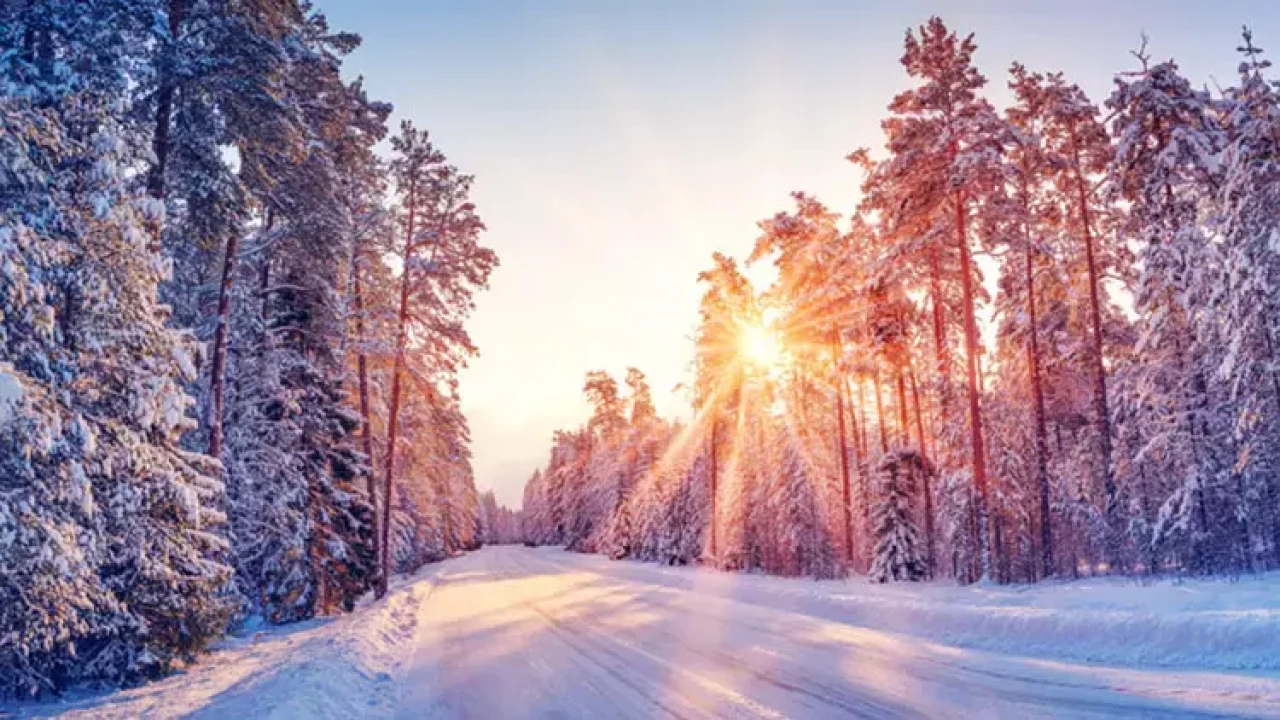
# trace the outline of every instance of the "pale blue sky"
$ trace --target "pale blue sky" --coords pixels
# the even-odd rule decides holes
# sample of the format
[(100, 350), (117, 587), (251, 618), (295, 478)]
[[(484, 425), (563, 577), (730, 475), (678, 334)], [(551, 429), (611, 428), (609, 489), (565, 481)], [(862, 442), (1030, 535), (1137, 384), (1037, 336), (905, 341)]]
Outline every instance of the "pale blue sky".
[(361, 33), (366, 45), (349, 60), (349, 73), (365, 75), (370, 92), (429, 130), (454, 163), (477, 176), (475, 199), (489, 230), (485, 241), (503, 260), (489, 291), (480, 297), (471, 328), (482, 354), (462, 376), (463, 401), (473, 429), (477, 485), (496, 490), (501, 502), (518, 506), (524, 480), (545, 458), (552, 431), (581, 423), (587, 412), (580, 393), (585, 372), (599, 367), (621, 375), (630, 364), (650, 374), (660, 412), (682, 414), (684, 399), (669, 391), (687, 377), (699, 289), (694, 279), (716, 249), (743, 258), (755, 239), (755, 221), (787, 207), (791, 190), (807, 190), (842, 212), (856, 203), (858, 174), (842, 157), (857, 146), (881, 147), (879, 124), (888, 101), (907, 81), (898, 63), (904, 30), (938, 13), (955, 29), (977, 33), (977, 62), (991, 81), (991, 99), (1003, 105), (1005, 69), (1015, 58), (1032, 69), (1061, 70), (1101, 102), (1115, 72), (1133, 67), (1129, 53), (1145, 29), (1155, 59), (1175, 58), (1196, 82), (1232, 81), (1240, 24), (1249, 23), (1262, 47), (1280, 51), (1280, 3), (1276, 0), (1194, 2), (1171, 0), (792, 2), (569, 0), (316, 0), (337, 28)]

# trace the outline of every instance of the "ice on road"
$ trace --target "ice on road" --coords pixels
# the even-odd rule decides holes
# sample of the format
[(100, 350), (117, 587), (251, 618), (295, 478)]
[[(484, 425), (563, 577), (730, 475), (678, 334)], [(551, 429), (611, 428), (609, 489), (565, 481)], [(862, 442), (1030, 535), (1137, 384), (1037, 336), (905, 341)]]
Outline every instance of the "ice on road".
[(1228, 674), (1123, 670), (1022, 659), (957, 649), (734, 599), (733, 584), (715, 581), (700, 589), (695, 572), (692, 584), (676, 589), (593, 571), (597, 563), (571, 555), (497, 546), (451, 562), (424, 603), (414, 652), (400, 681), (398, 718), (633, 718), (1192, 717), (1280, 717), (1276, 680)]

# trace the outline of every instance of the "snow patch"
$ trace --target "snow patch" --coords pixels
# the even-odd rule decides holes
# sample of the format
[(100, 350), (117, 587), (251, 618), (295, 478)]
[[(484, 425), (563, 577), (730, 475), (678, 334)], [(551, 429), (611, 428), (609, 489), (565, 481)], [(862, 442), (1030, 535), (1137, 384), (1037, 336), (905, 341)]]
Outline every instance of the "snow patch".
[(0, 363), (0, 424), (7, 424), (10, 420), (24, 397), (23, 387), (12, 365), (5, 363)]

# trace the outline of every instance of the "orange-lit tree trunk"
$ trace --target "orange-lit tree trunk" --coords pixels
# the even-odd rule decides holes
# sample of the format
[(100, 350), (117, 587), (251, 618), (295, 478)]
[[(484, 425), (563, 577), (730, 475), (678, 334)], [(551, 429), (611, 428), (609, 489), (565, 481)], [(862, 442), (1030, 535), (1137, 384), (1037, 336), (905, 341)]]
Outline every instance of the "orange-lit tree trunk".
[(909, 426), (904, 374), (902, 368), (898, 367), (896, 370), (896, 385), (898, 402), (900, 437), (900, 442), (904, 448), (909, 447)]
[(408, 213), (403, 258), (396, 338), (391, 383), (391, 391), (388, 415), (388, 432), (383, 491), (382, 522), (380, 528), (379, 549), (381, 553), (381, 572), (376, 595), (380, 598), (386, 595), (390, 572), (390, 555), (389, 530), (391, 517), (392, 493), (398, 435), (401, 386), (401, 378), (404, 368), (409, 316), (412, 258), (416, 234), (416, 183), (410, 182), (408, 194)]
[[(1034, 409), (1036, 455), (1041, 531), (1042, 569), (1044, 577), (1053, 575), (1053, 556), (1050, 505), (1050, 492), (1047, 462), (1047, 436), (1044, 399), (1040, 368), (1040, 362), (1034, 276), (1034, 252), (1028, 241), (1025, 257), (1026, 302), (1029, 322), (1027, 357)], [(1024, 240), (1027, 234), (1024, 228)]]
[(977, 507), (977, 543), (983, 579), (990, 576), (990, 544), (986, 536), (988, 523), (986, 463), (978, 379), (978, 366), (979, 340), (976, 319), (971, 257), (967, 237), (964, 194), (959, 192), (953, 198), (956, 239), (959, 251), (967, 366), (968, 402), (971, 448), (971, 460)]
[(857, 419), (855, 426), (855, 440), (860, 450), (860, 455), (861, 461), (865, 463), (868, 457), (867, 428), (867, 423), (865, 410), (866, 406), (865, 391), (865, 385), (864, 381), (860, 379), (857, 383), (858, 395), (856, 411)]
[(853, 398), (852, 389), (848, 376), (844, 375), (842, 379), (842, 386), (849, 425), (851, 443), (854, 453), (854, 460), (853, 465), (855, 469), (862, 461), (862, 450), (859, 438), (860, 434), (860, 422), (859, 418), (860, 412), (856, 402)]
[(915, 419), (915, 426), (918, 446), (921, 454), (925, 459), (931, 459), (931, 450), (928, 444), (921, 398), (916, 375), (914, 368), (914, 364), (909, 361), (907, 366), (908, 376), (912, 398), (912, 402)]
[(879, 367), (877, 364), (873, 377), (876, 411), (882, 454), (888, 454), (888, 447), (887, 430), (883, 412)]
[(944, 382), (949, 379), (950, 369), (949, 353), (946, 343), (945, 320), (945, 311), (942, 298), (942, 287), (940, 263), (936, 249), (930, 248), (928, 255), (930, 278), (930, 299), (932, 314), (936, 371)]
[[(861, 398), (855, 403), (849, 378), (844, 377), (844, 390), (849, 412), (854, 453), (854, 469), (857, 475), (858, 491), (864, 500), (868, 497), (868, 487), (865, 442), (865, 427), (866, 421), (862, 411), (862, 403)], [(869, 508), (864, 502), (864, 510), (861, 521), (862, 532), (864, 536), (869, 526)], [(859, 397), (862, 393), (862, 383), (858, 382)], [(850, 510), (852, 515), (852, 497), (850, 503)]]
[(833, 326), (831, 333), (831, 339), (836, 398), (836, 407), (842, 495), (842, 512), (846, 558), (850, 562), (853, 558), (853, 546), (851, 481), (848, 458), (848, 440), (846, 432), (845, 413), (844, 384), (840, 367), (840, 344), (838, 330)]

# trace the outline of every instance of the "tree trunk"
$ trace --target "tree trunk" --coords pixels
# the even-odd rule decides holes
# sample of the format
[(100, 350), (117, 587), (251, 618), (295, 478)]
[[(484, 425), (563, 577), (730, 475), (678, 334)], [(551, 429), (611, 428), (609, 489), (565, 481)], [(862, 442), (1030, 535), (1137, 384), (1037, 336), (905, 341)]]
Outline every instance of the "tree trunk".
[(931, 247), (928, 256), (930, 275), (930, 292), (931, 300), (936, 370), (939, 376), (945, 382), (950, 373), (949, 351), (946, 345), (945, 332), (945, 312), (942, 296), (941, 270), (937, 250)]
[(873, 377), (876, 406), (877, 421), (878, 425), (882, 454), (888, 454), (888, 444), (886, 424), (884, 418), (881, 394), (881, 386), (879, 376), (879, 369), (877, 364)]
[[(176, 88), (171, 77), (164, 77), (161, 82), (157, 95), (157, 106), (155, 128), (153, 136), (153, 149), (155, 160), (147, 179), (148, 194), (154, 199), (163, 200), (165, 196), (167, 165), (170, 150), (173, 104)], [(172, 41), (176, 44), (179, 38), (185, 13), (185, 0), (169, 0), (168, 24)]]
[(855, 424), (855, 440), (859, 447), (861, 462), (865, 463), (868, 457), (867, 436), (867, 424), (865, 410), (866, 405), (865, 394), (865, 383), (860, 379), (857, 383), (858, 395), (856, 410), (857, 420)]
[(239, 236), (234, 231), (228, 238), (225, 246), (217, 309), (217, 323), (213, 340), (211, 367), (211, 408), (209, 420), (209, 439), (207, 453), (220, 461), (223, 444), (223, 404), (226, 361), (232, 288), (239, 242)]
[(986, 536), (988, 523), (987, 482), (985, 462), (985, 451), (978, 382), (978, 365), (979, 339), (975, 310), (970, 251), (967, 240), (964, 196), (958, 192), (954, 198), (956, 237), (960, 255), (960, 269), (964, 315), (965, 345), (967, 361), (968, 402), (972, 453), (971, 459), (974, 484), (977, 494), (978, 526), (977, 537), (982, 577), (987, 578), (990, 573), (990, 544)]
[(1051, 577), (1053, 570), (1053, 554), (1050, 507), (1050, 489), (1047, 462), (1047, 436), (1043, 390), (1040, 372), (1040, 358), (1038, 344), (1038, 327), (1034, 277), (1034, 253), (1030, 243), (1029, 234), (1024, 225), (1024, 239), (1027, 243), (1025, 258), (1026, 301), (1029, 323), (1027, 356), (1034, 411), (1036, 457), (1039, 492), (1039, 509), (1041, 528), (1042, 573), (1044, 577)]
[(835, 376), (836, 407), (842, 495), (842, 514), (844, 529), (844, 539), (846, 551), (846, 561), (853, 562), (853, 552), (852, 511), (851, 483), (848, 458), (848, 441), (846, 431), (843, 375), (840, 370), (840, 343), (838, 330), (833, 326), (831, 333), (833, 368)]
[(855, 468), (861, 464), (863, 453), (859, 439), (860, 431), (860, 422), (859, 418), (860, 412), (852, 396), (852, 389), (848, 376), (842, 376), (842, 386), (850, 430), (850, 438), (854, 453), (854, 460), (853, 464)]
[(373, 514), (374, 528), (373, 544), (375, 557), (381, 559), (381, 542), (379, 503), (377, 499), (375, 461), (373, 450), (367, 356), (365, 345), (363, 288), (360, 267), (360, 242), (357, 238), (353, 247), (351, 272), (352, 294), (355, 311), (355, 340), (357, 348), (357, 366), (362, 449), (367, 458), (366, 483), (367, 498)]
[(452, 531), (451, 512), (453, 499), (450, 489), (442, 478), (438, 476), (434, 480), (435, 491), (442, 504), (441, 510), (442, 532), (442, 546), (445, 557), (451, 557), (454, 550), (458, 549), (456, 544), (452, 543)]
[(404, 369), (410, 296), (412, 257), (416, 233), (416, 184), (411, 180), (408, 195), (408, 212), (398, 313), (396, 344), (393, 365), (391, 392), (388, 416), (388, 437), (383, 490), (382, 521), (380, 528), (381, 571), (376, 596), (380, 598), (386, 595), (390, 573), (389, 529), (391, 517), (392, 493), (398, 435), (401, 386), (401, 377)]
[[(262, 256), (259, 274), (259, 280), (261, 299), (260, 317), (263, 327), (264, 338), (269, 338), (267, 326), (270, 308), (270, 288), (269, 288), (271, 273), (270, 257), (268, 251), (264, 251)], [(272, 222), (270, 212), (268, 218), (267, 228), (270, 229)]]
[(402, 282), (399, 323), (401, 327), (397, 334), (396, 353), (394, 359), (388, 421), (388, 445), (385, 467), (383, 490), (382, 521), (379, 528), (380, 532), (379, 549), (381, 553), (381, 572), (376, 596), (380, 598), (386, 595), (390, 571), (389, 532), (396, 447), (398, 438), (398, 415), (400, 407), (401, 375), (403, 371), (407, 318), (408, 293), (407, 280)]
[(867, 398), (864, 394), (865, 384), (859, 380), (858, 385), (858, 409), (861, 443), (861, 469), (858, 474), (858, 488), (863, 498), (863, 539), (868, 538), (872, 524), (872, 482), (870, 482), (870, 453), (867, 449), (867, 415), (863, 412), (867, 404)]
[(717, 553), (717, 531), (718, 463), (717, 431), (719, 422), (713, 407), (710, 437), (710, 459), (709, 500), (710, 511), (709, 526), (709, 553), (714, 563)]
[(355, 317), (357, 352), (357, 365), (361, 422), (362, 448), (370, 464), (370, 470), (367, 476), (367, 492), (377, 518), (376, 485), (375, 474), (372, 470), (374, 462), (367, 360), (367, 355), (364, 345), (364, 307), (362, 282), (357, 261), (353, 269), (353, 299), (355, 306)]
[(904, 449), (909, 446), (909, 435), (910, 435), (904, 373), (900, 366), (896, 372), (896, 380), (899, 416), (900, 438), (901, 443)]
[[(1272, 567), (1280, 567), (1280, 506), (1277, 502), (1276, 481), (1275, 472), (1268, 474), (1263, 485), (1264, 502), (1268, 511), (1266, 521), (1270, 523), (1272, 550)], [(1277, 406), (1277, 417), (1280, 417), (1280, 372), (1276, 360), (1276, 355), (1269, 320), (1263, 330), (1263, 334), (1271, 370), (1269, 374), (1271, 381), (1274, 401)], [(1273, 428), (1276, 421), (1272, 419)]]
[(913, 365), (908, 365), (916, 422), (917, 440), (921, 455), (925, 462), (925, 466), (922, 473), (922, 491), (924, 502), (926, 548), (926, 567), (929, 578), (935, 577), (936, 569), (934, 533), (934, 515), (931, 482), (932, 469), (929, 462), (929, 453), (925, 443), (925, 436), (920, 397)]
[(1086, 182), (1080, 169), (1078, 140), (1073, 126), (1071, 130), (1071, 141), (1074, 182), (1085, 250), (1090, 299), (1090, 317), (1092, 328), (1092, 361), (1094, 374), (1093, 393), (1094, 409), (1098, 425), (1098, 440), (1106, 499), (1105, 514), (1110, 532), (1115, 532), (1117, 505), (1117, 493), (1112, 466), (1112, 431), (1110, 418), (1103, 349), (1103, 330), (1101, 317), (1099, 272), (1095, 252)]
[[(862, 416), (860, 407), (854, 400), (849, 377), (845, 376), (843, 380), (843, 387), (850, 426), (852, 446), (854, 453), (853, 471), (857, 478), (859, 492), (865, 494), (866, 454), (860, 438), (864, 430), (865, 420)], [(851, 493), (849, 503), (851, 517), (853, 497)], [(863, 527), (865, 532), (865, 518)], [(861, 382), (858, 387), (861, 391)]]

